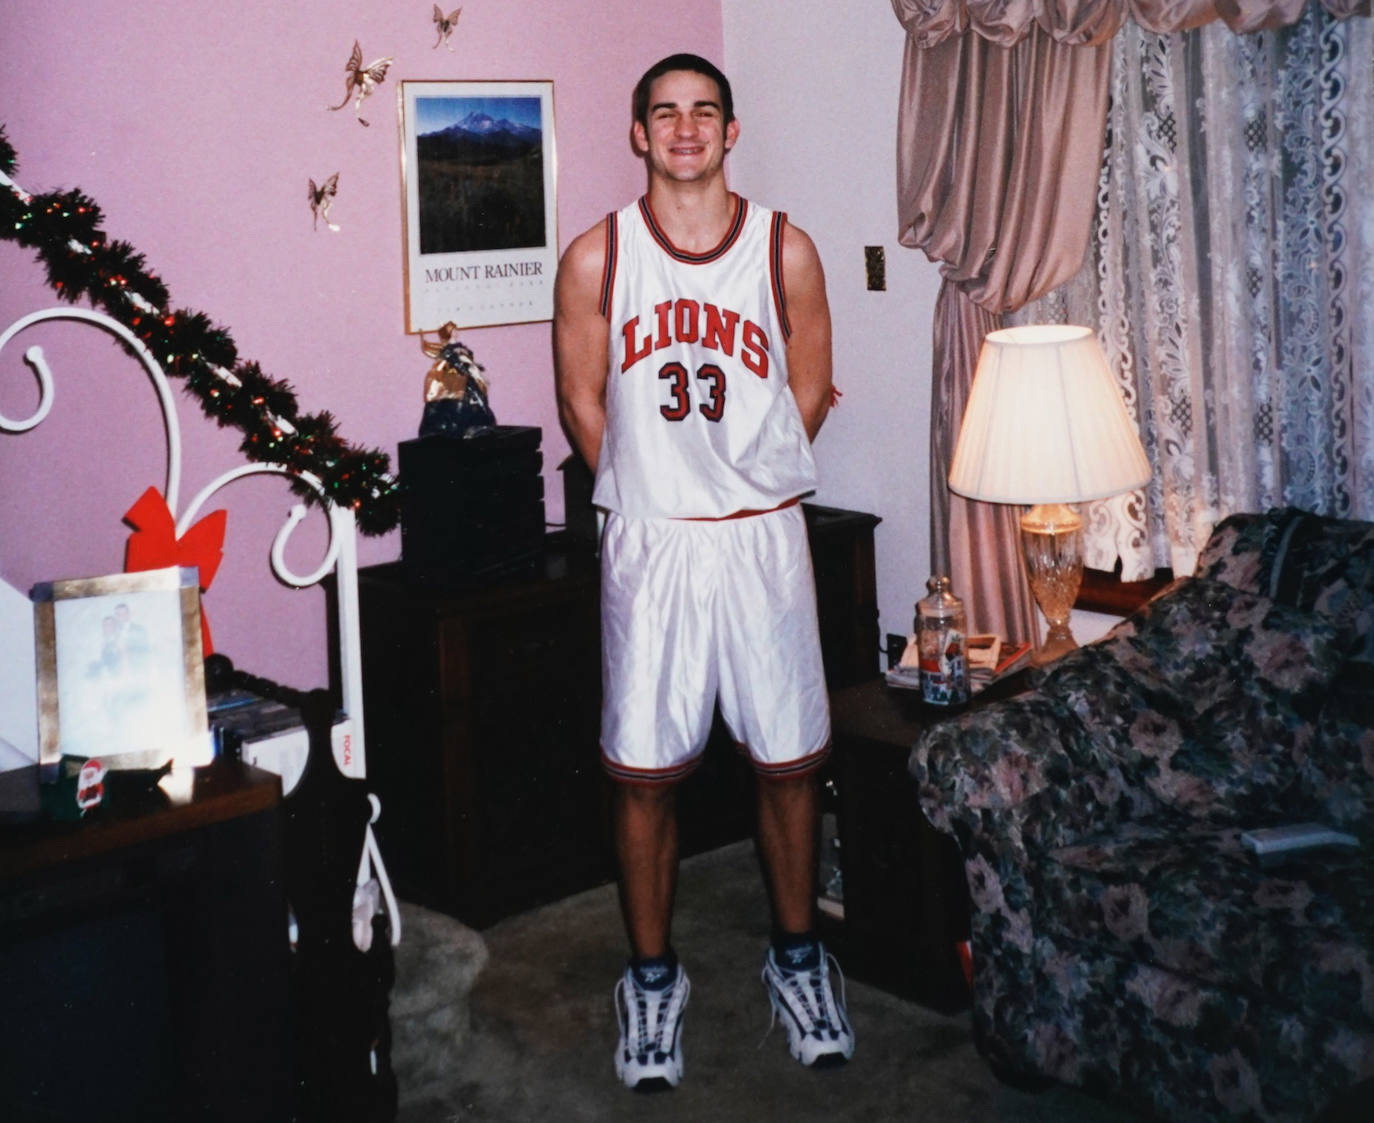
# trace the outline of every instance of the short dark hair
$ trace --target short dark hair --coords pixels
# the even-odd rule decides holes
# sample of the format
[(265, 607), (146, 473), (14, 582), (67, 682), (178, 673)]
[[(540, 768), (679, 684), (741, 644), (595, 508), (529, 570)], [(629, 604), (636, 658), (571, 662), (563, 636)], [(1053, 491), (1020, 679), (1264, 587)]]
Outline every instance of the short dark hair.
[(647, 70), (634, 88), (632, 108), (633, 119), (647, 127), (648, 121), (650, 88), (658, 78), (672, 71), (687, 71), (697, 73), (712, 79), (718, 87), (724, 124), (734, 121), (733, 98), (729, 80), (715, 65), (700, 56), (689, 53), (678, 53), (662, 59)]

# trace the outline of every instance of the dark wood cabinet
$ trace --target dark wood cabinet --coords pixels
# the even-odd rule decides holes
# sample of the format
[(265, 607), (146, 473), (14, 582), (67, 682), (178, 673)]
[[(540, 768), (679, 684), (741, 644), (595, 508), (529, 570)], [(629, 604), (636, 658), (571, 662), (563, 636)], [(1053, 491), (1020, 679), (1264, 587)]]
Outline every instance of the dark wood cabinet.
[(597, 751), (600, 685), (598, 581), (595, 556), (551, 548), (532, 575), (441, 589), (409, 583), (399, 563), (364, 568), (358, 573), (369, 777), (383, 804), (376, 831), (397, 890), (406, 899), (451, 913), (476, 926), (605, 879), (611, 872), (602, 824), (604, 796)]
[[(598, 560), (586, 540), (551, 534), (534, 572), (444, 587), (410, 582), (401, 562), (361, 568), (359, 582), (368, 775), (383, 805), (376, 831), (399, 895), (482, 927), (501, 917), (604, 882), (614, 877), (608, 786), (599, 764), (600, 664)], [(807, 505), (824, 655), (831, 687), (878, 676), (879, 655), (872, 535), (875, 516)], [(680, 850), (684, 856), (750, 835), (754, 818), (752, 775), (718, 722), (702, 764), (679, 788)]]
[(880, 673), (880, 645), (874, 549), (874, 530), (881, 520), (872, 514), (804, 504), (817, 590), (818, 622), (828, 687), (832, 690), (877, 678)]
[[(293, 1061), (288, 1004), (290, 970), (279, 779), (238, 762), (221, 760), (195, 771), (190, 793), (174, 799), (135, 772), (107, 775), (105, 803), (78, 822), (33, 814), (24, 821), (0, 821), (0, 990), (5, 1015), (0, 1020), (0, 1116), (9, 1119), (138, 1121), (144, 1123), (289, 1119)], [(0, 774), (0, 807), (13, 807), (39, 791), (36, 765)]]

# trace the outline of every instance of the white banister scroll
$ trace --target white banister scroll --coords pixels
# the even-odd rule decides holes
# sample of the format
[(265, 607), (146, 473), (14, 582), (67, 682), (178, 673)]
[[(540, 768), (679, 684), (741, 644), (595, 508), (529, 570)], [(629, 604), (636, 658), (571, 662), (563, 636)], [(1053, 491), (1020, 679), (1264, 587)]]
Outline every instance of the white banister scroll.
[[(347, 757), (335, 752), (336, 762), (344, 774), (362, 780), (366, 776), (357, 577), (356, 526), (353, 512), (332, 502), (317, 476), (272, 464), (249, 464), (227, 471), (200, 489), (178, 516), (181, 481), (181, 436), (173, 396), (166, 374), (140, 338), (112, 317), (94, 310), (71, 307), (55, 307), (27, 314), (0, 333), (0, 353), (18, 335), (35, 324), (55, 320), (79, 321), (94, 325), (118, 337), (138, 357), (153, 384), (162, 412), (166, 434), (167, 464), (164, 498), (173, 517), (178, 538), (186, 533), (210, 498), (233, 481), (249, 475), (276, 474), (300, 481), (316, 492), (328, 521), (329, 537), (324, 556), (315, 570), (301, 575), (286, 565), (286, 549), (292, 533), (309, 513), (304, 503), (294, 503), (273, 541), (269, 557), (271, 570), (282, 582), (296, 588), (310, 587), (334, 573), (338, 620), (339, 659)], [(53, 400), (54, 376), (41, 345), (32, 345), (22, 356), (37, 378), (40, 399), (30, 416), (15, 419), (0, 413), (0, 430), (19, 434), (35, 428), (49, 415)], [(371, 796), (372, 812), (365, 834), (361, 873), (375, 880), (388, 910), (393, 944), (400, 942), (401, 920), (372, 827), (380, 811), (375, 796)], [(217, 375), (231, 382), (237, 381), (231, 371), (217, 370)]]

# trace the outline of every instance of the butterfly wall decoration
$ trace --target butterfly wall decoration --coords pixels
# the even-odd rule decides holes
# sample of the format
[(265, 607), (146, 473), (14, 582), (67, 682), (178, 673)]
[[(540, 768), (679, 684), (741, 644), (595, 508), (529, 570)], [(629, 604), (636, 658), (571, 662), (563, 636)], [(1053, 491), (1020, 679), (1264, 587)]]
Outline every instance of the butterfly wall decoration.
[(340, 110), (356, 95), (354, 109), (360, 123), (367, 127), (370, 123), (361, 117), (361, 104), (383, 80), (393, 60), (390, 56), (378, 59), (364, 67), (359, 42), (355, 40), (350, 58), (345, 68), (346, 80), (346, 91), (344, 99), (336, 106), (326, 107), (331, 110)]
[(437, 3), (433, 5), (433, 20), (438, 33), (433, 49), (437, 49), (441, 43), (447, 46), (450, 51), (454, 50), (450, 41), (452, 33), (456, 28), (463, 9), (459, 7), (446, 16)]
[(318, 186), (312, 177), (309, 181), (309, 197), (314, 229), (318, 229), (318, 220), (324, 219), (329, 230), (337, 232), (341, 227), (329, 220), (329, 211), (337, 194), (339, 173), (336, 172)]

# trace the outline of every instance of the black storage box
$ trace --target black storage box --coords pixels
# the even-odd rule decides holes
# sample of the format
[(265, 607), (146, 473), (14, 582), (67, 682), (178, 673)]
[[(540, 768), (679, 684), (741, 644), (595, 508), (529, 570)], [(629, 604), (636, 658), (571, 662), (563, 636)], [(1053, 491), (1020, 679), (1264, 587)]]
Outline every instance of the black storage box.
[(467, 438), (432, 436), (400, 442), (398, 453), (401, 488), (402, 563), (409, 580), (430, 584), (533, 567), (541, 556), (545, 535), (544, 483), (542, 474), (541, 429), (537, 427), (499, 426)]

